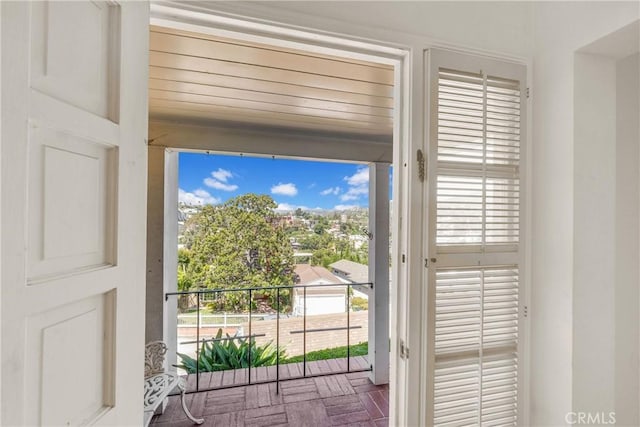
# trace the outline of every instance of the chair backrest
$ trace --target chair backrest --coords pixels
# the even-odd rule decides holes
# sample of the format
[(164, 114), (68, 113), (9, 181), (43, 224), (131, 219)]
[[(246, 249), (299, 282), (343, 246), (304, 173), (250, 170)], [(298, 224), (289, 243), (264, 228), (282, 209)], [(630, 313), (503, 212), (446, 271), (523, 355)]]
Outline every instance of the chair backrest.
[(167, 351), (167, 347), (165, 343), (161, 341), (153, 341), (145, 345), (145, 378), (164, 372), (164, 357)]

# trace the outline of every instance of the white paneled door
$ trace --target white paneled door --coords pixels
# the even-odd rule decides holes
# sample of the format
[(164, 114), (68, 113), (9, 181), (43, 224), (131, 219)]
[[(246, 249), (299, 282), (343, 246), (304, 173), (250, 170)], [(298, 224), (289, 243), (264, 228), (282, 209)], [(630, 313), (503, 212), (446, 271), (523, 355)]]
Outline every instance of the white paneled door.
[(1, 425), (141, 425), (144, 336), (145, 245), (148, 27), (148, 4), (141, 2), (86, 1), (80, 2), (3, 2), (1, 6), (2, 178), (2, 289), (1, 300), (2, 376)]

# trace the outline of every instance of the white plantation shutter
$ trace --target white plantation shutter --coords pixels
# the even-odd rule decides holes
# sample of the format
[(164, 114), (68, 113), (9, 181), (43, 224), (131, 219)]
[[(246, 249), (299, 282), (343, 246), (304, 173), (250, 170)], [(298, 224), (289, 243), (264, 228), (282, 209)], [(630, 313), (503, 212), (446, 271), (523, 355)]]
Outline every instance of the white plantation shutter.
[(429, 156), (429, 256), (432, 260), (429, 270), (429, 385), (427, 423), (439, 426), (464, 426), (469, 425), (500, 426), (517, 425), (519, 417), (521, 318), (521, 181), (522, 123), (524, 116), (524, 67), (433, 50), (430, 54), (431, 84), (431, 132)]

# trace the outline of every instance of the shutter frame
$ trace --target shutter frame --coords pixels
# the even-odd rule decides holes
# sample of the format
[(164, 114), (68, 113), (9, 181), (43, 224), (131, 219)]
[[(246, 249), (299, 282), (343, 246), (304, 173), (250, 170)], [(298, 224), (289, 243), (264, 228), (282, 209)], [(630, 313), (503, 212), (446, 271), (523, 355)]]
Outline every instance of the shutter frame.
[[(523, 276), (524, 206), (526, 135), (526, 67), (519, 65), (431, 48), (426, 56), (429, 127), (428, 142), (429, 160), (427, 230), (428, 256), (439, 260), (429, 268), (426, 298), (427, 353), (426, 364), (426, 425), (515, 425), (523, 422), (523, 404), (520, 400), (523, 377), (522, 361), (524, 286)], [(445, 308), (455, 308), (456, 297), (443, 291), (445, 272), (486, 273), (485, 283), (478, 285), (480, 319), (479, 336), (473, 338), (473, 311), (468, 318), (444, 317)], [(446, 378), (456, 375), (455, 366), (462, 371), (475, 366), (477, 377), (446, 384)], [(473, 183), (475, 190), (465, 193), (455, 182), (463, 177)], [(477, 388), (477, 400), (471, 397), (472, 382)], [(476, 338), (481, 342), (475, 349), (469, 343)], [(459, 390), (461, 399), (457, 404), (453, 399)], [(500, 278), (512, 274), (515, 280)], [(459, 402), (458, 417), (453, 411)], [(444, 76), (443, 88), (437, 83)], [(456, 349), (455, 336), (461, 345)], [(470, 407), (476, 410), (474, 418)]]

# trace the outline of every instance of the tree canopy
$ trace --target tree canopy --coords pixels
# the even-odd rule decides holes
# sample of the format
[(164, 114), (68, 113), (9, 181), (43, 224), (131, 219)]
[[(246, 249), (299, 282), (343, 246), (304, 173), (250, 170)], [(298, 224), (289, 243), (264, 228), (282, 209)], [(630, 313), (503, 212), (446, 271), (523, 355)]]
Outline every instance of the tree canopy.
[(290, 286), (294, 284), (294, 264), (293, 249), (274, 209), (278, 206), (269, 195), (244, 194), (229, 200), (223, 204), (215, 206), (208, 205), (188, 220), (185, 226), (185, 251), (181, 252), (179, 261), (188, 280), (182, 279), (182, 283), (205, 288), (221, 289), (257, 287)]

